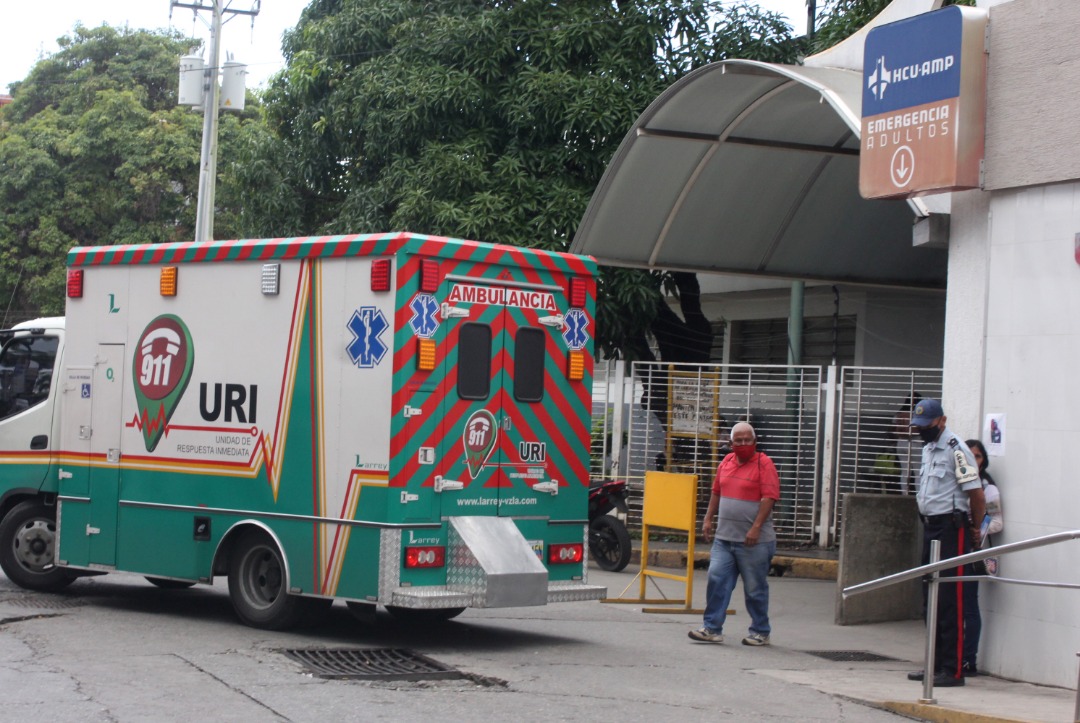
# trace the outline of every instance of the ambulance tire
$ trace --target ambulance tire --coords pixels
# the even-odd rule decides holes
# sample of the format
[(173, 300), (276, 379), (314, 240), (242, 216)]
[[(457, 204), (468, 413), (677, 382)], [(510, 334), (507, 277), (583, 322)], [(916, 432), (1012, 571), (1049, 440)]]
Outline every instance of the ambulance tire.
[(618, 518), (605, 514), (597, 517), (590, 522), (589, 533), (589, 550), (591, 555), (601, 569), (616, 572), (623, 570), (629, 563), (632, 551), (632, 542), (628, 531), (625, 526)]
[(416, 624), (424, 624), (444, 622), (457, 617), (465, 611), (466, 607), (429, 609), (407, 608), (395, 606), (386, 606), (387, 611), (395, 618), (401, 621)]
[(74, 581), (75, 575), (65, 568), (55, 566), (54, 558), (57, 535), (55, 519), (55, 508), (47, 506), (36, 500), (27, 500), (13, 507), (0, 523), (0, 565), (9, 580), (25, 589), (46, 592), (60, 591)]
[(304, 598), (288, 594), (286, 586), (287, 575), (284, 559), (274, 540), (262, 530), (253, 529), (243, 533), (231, 552), (228, 579), (229, 594), (235, 612), (243, 623), (252, 627), (270, 630), (285, 630), (296, 626), (304, 616), (305, 611)]

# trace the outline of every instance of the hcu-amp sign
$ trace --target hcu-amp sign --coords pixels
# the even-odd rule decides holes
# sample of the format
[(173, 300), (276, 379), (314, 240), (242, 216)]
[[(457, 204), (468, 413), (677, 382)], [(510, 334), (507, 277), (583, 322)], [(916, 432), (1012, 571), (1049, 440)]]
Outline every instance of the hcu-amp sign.
[(979, 169), (984, 147), (986, 58), (984, 52), (987, 11), (968, 7), (953, 6), (872, 29), (865, 40), (862, 103), (862, 128), (860, 158), (860, 194), (865, 198), (900, 198), (979, 187)]

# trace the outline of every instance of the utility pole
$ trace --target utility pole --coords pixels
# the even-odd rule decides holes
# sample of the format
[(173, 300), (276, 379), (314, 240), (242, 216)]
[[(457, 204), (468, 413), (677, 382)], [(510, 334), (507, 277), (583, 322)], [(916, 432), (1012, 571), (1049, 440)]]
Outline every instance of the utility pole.
[(255, 16), (259, 13), (261, 0), (252, 0), (252, 7), (244, 11), (223, 6), (224, 0), (197, 0), (190, 2), (171, 0), (170, 11), (175, 7), (191, 9), (198, 15), (199, 10), (207, 10), (211, 13), (209, 50), (211, 54), (203, 72), (203, 107), (204, 111), (195, 238), (197, 242), (212, 240), (216, 182), (218, 119), (221, 91), (219, 81), (221, 46), (220, 40), (224, 14)]

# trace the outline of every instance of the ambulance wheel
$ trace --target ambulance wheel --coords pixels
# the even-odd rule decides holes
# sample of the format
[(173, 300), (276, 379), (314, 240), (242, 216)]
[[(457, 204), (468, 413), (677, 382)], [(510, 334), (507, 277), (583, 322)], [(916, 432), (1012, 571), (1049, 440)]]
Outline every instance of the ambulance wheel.
[(152, 584), (159, 588), (169, 590), (186, 589), (191, 587), (196, 583), (189, 581), (179, 580), (147, 576), (144, 578)]
[(0, 566), (8, 578), (22, 588), (47, 592), (60, 590), (71, 583), (75, 576), (65, 568), (57, 567), (54, 563), (57, 535), (55, 519), (55, 508), (47, 506), (36, 500), (28, 500), (17, 505), (0, 521)]
[(243, 623), (253, 627), (272, 630), (283, 630), (293, 627), (300, 622), (304, 612), (303, 599), (287, 593), (286, 568), (282, 554), (271, 537), (261, 530), (252, 530), (243, 534), (232, 551), (228, 577), (230, 599), (237, 615)]
[(386, 606), (387, 611), (395, 618), (404, 622), (415, 623), (434, 623), (447, 621), (456, 617), (463, 613), (467, 609), (463, 607), (453, 608), (427, 609), (407, 608), (395, 606)]
[(629, 533), (623, 523), (618, 519), (610, 515), (601, 515), (590, 521), (589, 532), (589, 551), (601, 569), (608, 571), (620, 571), (626, 567), (630, 560), (632, 549), (632, 545)]

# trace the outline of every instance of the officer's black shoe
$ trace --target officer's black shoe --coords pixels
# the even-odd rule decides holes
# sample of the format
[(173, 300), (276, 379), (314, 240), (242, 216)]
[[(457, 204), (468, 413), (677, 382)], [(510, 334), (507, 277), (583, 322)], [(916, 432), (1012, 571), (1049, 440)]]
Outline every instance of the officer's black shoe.
[(975, 663), (970, 662), (966, 662), (962, 664), (962, 668), (961, 672), (964, 677), (974, 677), (979, 675), (977, 668)]
[(961, 687), (965, 685), (965, 679), (962, 677), (957, 677), (943, 673), (939, 673), (934, 676), (933, 685), (935, 688), (940, 687)]

